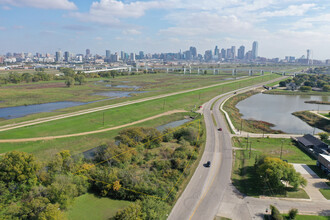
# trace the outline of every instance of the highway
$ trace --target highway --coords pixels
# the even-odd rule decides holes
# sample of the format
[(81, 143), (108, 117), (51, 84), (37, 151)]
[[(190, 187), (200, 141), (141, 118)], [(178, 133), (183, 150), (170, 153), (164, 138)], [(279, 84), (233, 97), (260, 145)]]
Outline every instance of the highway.
[[(168, 219), (173, 220), (195, 219), (198, 220), (213, 220), (225, 195), (226, 189), (230, 184), (230, 179), (232, 167), (232, 153), (231, 134), (228, 128), (224, 117), (220, 111), (220, 104), (234, 94), (231, 91), (230, 93), (219, 95), (203, 105), (203, 111), (206, 129), (206, 146), (200, 163), (186, 188), (176, 203), (171, 212)], [(251, 89), (252, 88), (260, 87), (262, 84), (258, 84), (247, 88), (236, 90), (241, 93)], [(240, 210), (242, 216), (250, 216), (248, 208)], [(208, 161), (211, 161), (211, 167), (207, 168), (202, 165)], [(212, 118), (213, 113), (218, 126), (214, 125)], [(216, 101), (212, 112), (211, 106)], [(264, 83), (266, 84), (279, 79)], [(221, 127), (222, 131), (216, 130)]]

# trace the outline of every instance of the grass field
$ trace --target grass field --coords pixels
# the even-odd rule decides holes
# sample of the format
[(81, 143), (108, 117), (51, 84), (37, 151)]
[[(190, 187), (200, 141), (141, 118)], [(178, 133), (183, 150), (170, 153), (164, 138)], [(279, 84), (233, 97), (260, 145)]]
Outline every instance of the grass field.
[[(321, 216), (305, 215), (297, 215), (295, 219), (296, 220), (330, 220), (330, 216)], [(287, 214), (284, 214), (283, 216), (285, 220), (290, 220)]]
[(330, 114), (320, 114), (328, 118), (330, 118)]
[(117, 211), (126, 207), (130, 205), (132, 202), (121, 200), (115, 200), (107, 198), (99, 198), (92, 194), (85, 194), (81, 196), (76, 198), (72, 206), (66, 213), (68, 220), (91, 220), (89, 219), (97, 220), (106, 220), (115, 215)]
[[(295, 163), (314, 164), (317, 162), (311, 158), (295, 146), (294, 142), (289, 139), (256, 138), (249, 138), (248, 142), (251, 142), (251, 151), (246, 149), (247, 143), (247, 139), (234, 137), (233, 142), (234, 146), (243, 149), (235, 151), (235, 161), (232, 176), (233, 183), (239, 191), (249, 196), (255, 196), (264, 195), (276, 197), (305, 198), (309, 198), (305, 191), (301, 189), (294, 191), (288, 187), (286, 193), (278, 192), (274, 189), (266, 188), (260, 183), (259, 178), (255, 172), (253, 167), (256, 159), (262, 155), (280, 158), (282, 142), (283, 140), (282, 159), (286, 160), (290, 163)], [(249, 148), (250, 150), (250, 143)]]
[[(139, 96), (143, 97), (170, 92), (209, 85), (221, 82), (222, 80), (232, 76), (227, 74), (217, 75), (191, 75), (155, 74), (142, 74), (144, 75), (123, 76), (112, 78), (101, 78), (87, 79), (86, 83), (82, 85), (77, 85), (73, 87), (67, 88), (64, 80), (48, 81), (33, 83), (9, 84), (0, 86), (1, 100), (0, 107), (17, 106), (52, 102), (63, 101), (73, 101), (86, 102), (96, 100), (104, 99), (107, 97), (93, 95), (94, 93), (108, 91), (119, 90), (130, 91), (133, 89), (127, 88), (106, 87), (106, 85), (114, 85), (136, 86), (141, 87), (137, 90), (145, 90), (150, 92), (143, 94), (139, 94)], [(107, 82), (98, 82), (101, 80), (105, 80)]]
[(320, 191), (324, 197), (328, 200), (330, 200), (330, 189), (320, 189)]
[[(121, 107), (100, 112), (92, 113), (54, 121), (28, 127), (5, 131), (0, 133), (0, 138), (4, 139), (23, 138), (34, 137), (51, 136), (65, 134), (70, 134), (100, 129), (128, 123), (158, 114), (169, 110), (182, 109), (189, 111), (193, 109), (213, 97), (222, 93), (226, 92), (245, 86), (257, 83), (261, 81), (270, 79), (275, 76), (268, 76), (256, 78), (250, 78), (242, 81), (234, 82), (224, 85), (192, 92), (172, 96), (165, 98), (145, 102)], [(103, 112), (105, 117), (105, 126), (103, 126)]]
[[(14, 150), (32, 153), (40, 159), (42, 160), (46, 160), (51, 157), (58, 152), (62, 150), (70, 150), (72, 155), (81, 153), (85, 151), (93, 148), (99, 146), (108, 142), (116, 136), (120, 130), (114, 130), (100, 133), (82, 136), (58, 139), (43, 141), (27, 142), (17, 143), (1, 143), (0, 148), (0, 154)], [(165, 116), (152, 120), (141, 123), (133, 126), (154, 127), (166, 124), (173, 121), (180, 120), (184, 118), (184, 116), (197, 115), (192, 113), (176, 113), (176, 114)]]

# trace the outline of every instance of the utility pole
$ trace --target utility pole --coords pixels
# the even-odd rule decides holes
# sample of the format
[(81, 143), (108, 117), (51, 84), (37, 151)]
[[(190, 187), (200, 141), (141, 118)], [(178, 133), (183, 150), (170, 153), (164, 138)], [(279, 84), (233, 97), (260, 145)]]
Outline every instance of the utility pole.
[(282, 155), (283, 145), (284, 140), (281, 140), (282, 144), (281, 142), (281, 150), (280, 155), (280, 159), (282, 159)]

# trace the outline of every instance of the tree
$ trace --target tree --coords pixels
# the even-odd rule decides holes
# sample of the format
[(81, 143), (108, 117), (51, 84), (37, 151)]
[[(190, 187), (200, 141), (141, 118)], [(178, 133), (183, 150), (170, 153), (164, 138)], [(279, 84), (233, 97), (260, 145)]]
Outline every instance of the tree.
[(330, 90), (330, 85), (324, 85), (323, 88), (324, 93), (325, 92), (329, 92)]
[(276, 189), (280, 189), (284, 187), (283, 183), (280, 181), (288, 181), (290, 185), (292, 185), (296, 190), (300, 185), (302, 186), (306, 185), (306, 180), (299, 174), (301, 173), (296, 172), (293, 166), (292, 165), (285, 162), (278, 158), (265, 157), (260, 159), (257, 164), (257, 172), (259, 176), (263, 176), (263, 180), (269, 182), (267, 183)]
[(320, 138), (323, 142), (324, 141), (328, 140), (329, 136), (330, 135), (326, 132), (321, 132), (323, 133), (319, 133)]
[(60, 68), (60, 72), (65, 73), (63, 74), (67, 77), (74, 77), (75, 73), (75, 71), (73, 69), (69, 68)]
[(17, 84), (21, 82), (21, 76), (17, 73), (11, 73), (13, 72), (9, 73), (9, 80), (12, 84), (13, 83)]
[(301, 86), (300, 89), (301, 91), (306, 92), (313, 90), (312, 89), (312, 87), (308, 86)]
[(19, 184), (25, 184), (29, 186), (34, 186), (37, 182), (37, 177), (36, 173), (38, 169), (39, 165), (36, 161), (33, 155), (23, 152), (13, 151), (8, 153), (7, 153), (2, 157), (0, 159), (0, 180), (7, 184), (13, 182)]
[(74, 86), (75, 82), (74, 78), (70, 77), (67, 77), (65, 83), (67, 86), (68, 87)]
[(141, 203), (136, 202), (132, 204), (124, 209), (118, 211), (114, 217), (112, 218), (115, 220), (133, 220), (131, 219), (138, 220), (142, 220), (143, 218), (142, 212), (142, 208), (140, 204)]
[(298, 209), (293, 208), (293, 210), (292, 208), (289, 212), (289, 218), (293, 220), (294, 219), (295, 219), (298, 213)]
[(77, 75), (75, 79), (78, 83), (79, 81), (79, 85), (83, 85), (81, 84), (85, 83), (86, 79), (84, 75)]
[(280, 87), (286, 87), (286, 81), (280, 81), (279, 84)]
[(280, 213), (279, 211), (275, 206), (271, 205), (270, 204), (271, 214), (271, 219), (274, 220), (283, 220), (283, 218)]

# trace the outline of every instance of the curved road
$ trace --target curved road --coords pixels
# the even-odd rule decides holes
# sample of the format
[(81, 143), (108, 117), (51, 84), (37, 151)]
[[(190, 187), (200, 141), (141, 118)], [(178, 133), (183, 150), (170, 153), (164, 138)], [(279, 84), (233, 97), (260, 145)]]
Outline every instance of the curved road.
[[(201, 160), (194, 174), (186, 188), (172, 210), (169, 216), (168, 220), (182, 220), (186, 219), (207, 220), (212, 220), (217, 213), (218, 210), (227, 188), (230, 184), (230, 179), (232, 167), (232, 152), (231, 135), (226, 123), (225, 119), (219, 109), (221, 103), (234, 93), (232, 92), (220, 95), (212, 99), (203, 106), (203, 110), (206, 129), (207, 134), (205, 150)], [(264, 83), (238, 90), (236, 91), (244, 92), (253, 88), (259, 87)], [(250, 216), (248, 208), (239, 211), (246, 216)], [(208, 161), (211, 161), (211, 167), (207, 168), (202, 165)], [(211, 117), (213, 113), (217, 124), (216, 128)], [(211, 105), (216, 101), (212, 113)], [(218, 127), (222, 127), (222, 131), (217, 130)], [(268, 83), (279, 80), (277, 79), (265, 83)]]

